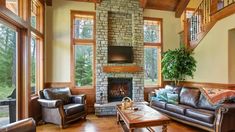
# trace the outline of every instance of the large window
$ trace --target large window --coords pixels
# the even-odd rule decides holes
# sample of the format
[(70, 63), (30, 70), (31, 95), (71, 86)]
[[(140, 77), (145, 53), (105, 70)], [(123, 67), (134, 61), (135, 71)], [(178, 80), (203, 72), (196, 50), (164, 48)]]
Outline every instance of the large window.
[(72, 11), (71, 16), (73, 21), (72, 22), (72, 32), (73, 30), (72, 39), (72, 67), (71, 66), (72, 81), (73, 85), (78, 88), (92, 88), (94, 84), (94, 70), (93, 72), (94, 66), (94, 59), (95, 37), (95, 13), (91, 12), (82, 12)]
[(30, 62), (30, 76), (31, 80), (30, 83), (30, 87), (31, 95), (36, 95), (38, 90), (41, 89), (42, 89), (43, 82), (42, 75), (43, 66), (42, 62), (43, 54), (43, 33), (42, 35), (43, 29), (42, 31), (43, 23), (43, 4), (39, 1), (41, 0), (31, 0), (31, 29), (33, 29), (31, 32), (31, 37)]
[(145, 76), (145, 82), (144, 80), (145, 87), (153, 87), (160, 86), (161, 84), (161, 58), (162, 40), (162, 21), (161, 19), (151, 18), (144, 18), (144, 67), (145, 73), (144, 78)]
[(17, 79), (18, 74), (17, 67), (18, 67), (17, 52), (18, 47), (17, 44), (17, 31), (14, 29), (0, 22), (0, 126), (5, 125), (12, 122), (15, 122), (17, 118), (16, 109), (17, 105), (16, 104), (17, 94), (16, 94), (18, 90)]

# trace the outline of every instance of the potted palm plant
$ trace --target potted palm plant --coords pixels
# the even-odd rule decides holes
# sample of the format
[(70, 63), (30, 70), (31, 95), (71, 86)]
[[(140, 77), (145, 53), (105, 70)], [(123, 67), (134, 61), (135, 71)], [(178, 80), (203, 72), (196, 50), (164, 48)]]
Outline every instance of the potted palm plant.
[(193, 79), (193, 74), (196, 70), (196, 61), (193, 56), (193, 51), (188, 49), (184, 47), (180, 47), (180, 48), (173, 50), (169, 50), (164, 53), (163, 52), (162, 67), (162, 73), (164, 78), (169, 80), (174, 81), (174, 85), (179, 85), (180, 81), (184, 81), (186, 78), (186, 76), (192, 77)]

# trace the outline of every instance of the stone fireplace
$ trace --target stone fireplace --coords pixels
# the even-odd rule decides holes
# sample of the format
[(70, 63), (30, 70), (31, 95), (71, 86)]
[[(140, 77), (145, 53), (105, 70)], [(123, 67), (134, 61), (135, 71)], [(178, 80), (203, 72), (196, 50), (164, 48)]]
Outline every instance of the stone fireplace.
[(128, 97), (132, 98), (132, 78), (108, 78), (108, 102), (110, 102), (121, 101), (123, 97)]
[[(124, 72), (120, 71), (116, 72), (104, 72), (104, 67), (121, 66), (137, 66), (143, 68), (144, 62), (144, 56), (143, 33), (143, 10), (140, 6), (139, 0), (102, 0), (102, 2), (96, 6), (96, 100), (95, 109), (96, 115), (111, 115), (116, 114), (115, 105), (120, 102), (120, 100), (123, 96), (116, 100), (114, 100), (119, 102), (110, 101), (109, 99), (109, 86), (108, 86), (110, 78), (115, 78), (130, 79), (132, 86), (127, 93), (131, 93), (130, 97), (135, 101), (138, 102), (144, 101), (144, 74), (143, 70), (136, 72), (130, 72), (126, 71)], [(123, 64), (115, 63), (108, 63), (108, 46), (129, 46), (133, 47), (133, 63), (121, 63)], [(124, 92), (117, 89), (113, 91), (113, 94), (120, 94), (114, 92)]]

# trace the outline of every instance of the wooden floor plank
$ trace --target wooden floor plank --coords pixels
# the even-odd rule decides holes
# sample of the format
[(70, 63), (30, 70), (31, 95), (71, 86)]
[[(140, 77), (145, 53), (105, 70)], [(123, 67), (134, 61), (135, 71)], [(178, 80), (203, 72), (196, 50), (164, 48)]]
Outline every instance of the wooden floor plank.
[[(62, 129), (57, 125), (52, 124), (48, 124), (42, 125), (37, 127), (37, 132), (123, 132), (123, 130), (121, 126), (116, 123), (116, 116), (106, 116), (98, 117), (93, 114), (91, 114), (87, 116), (87, 120), (84, 120), (82, 119), (70, 124), (67, 129)], [(175, 122), (174, 121), (167, 127), (168, 132), (206, 132), (206, 131), (193, 127), (181, 123)], [(136, 129), (135, 132), (147, 132), (149, 131), (145, 128), (141, 129)], [(157, 132), (161, 132), (161, 127), (151, 127)]]

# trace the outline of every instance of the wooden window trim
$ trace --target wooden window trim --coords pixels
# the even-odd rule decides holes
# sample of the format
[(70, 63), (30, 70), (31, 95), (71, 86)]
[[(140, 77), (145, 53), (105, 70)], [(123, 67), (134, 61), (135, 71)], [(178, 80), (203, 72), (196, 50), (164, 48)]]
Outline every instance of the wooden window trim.
[(154, 43), (144, 42), (144, 48), (157, 48), (159, 54), (160, 52), (160, 55), (159, 55), (157, 60), (161, 62), (158, 62), (157, 61), (158, 67), (158, 73), (157, 71), (158, 75), (159, 79), (158, 78), (159, 83), (156, 85), (145, 85), (144, 88), (157, 88), (162, 87), (163, 82), (162, 78), (161, 69), (161, 63), (162, 58), (161, 54), (163, 50), (163, 19), (161, 18), (146, 17), (142, 18), (145, 20), (156, 21), (160, 22), (160, 36), (161, 42), (159, 43)]
[[(45, 32), (43, 31), (44, 29), (43, 30), (44, 25), (43, 27), (44, 23), (43, 17), (44, 11), (44, 6), (42, 2), (41, 4), (41, 0), (32, 0), (33, 4), (34, 2), (36, 6), (36, 15), (35, 13), (36, 17), (36, 28), (35, 28), (31, 26), (32, 30), (36, 30), (41, 33)], [(30, 17), (32, 12), (32, 10), (30, 13)], [(31, 24), (31, 20), (30, 21), (30, 26)], [(31, 4), (30, 4), (31, 6), (33, 5)], [(29, 18), (31, 19), (31, 17)], [(30, 9), (31, 11), (31, 8)]]
[(43, 55), (44, 29), (44, 23), (45, 9), (44, 5), (43, 0), (38, 0), (42, 4), (41, 13), (41, 30), (36, 32), (33, 28), (32, 30), (30, 20), (31, 14), (31, 0), (18, 0), (18, 15), (14, 13), (7, 8), (6, 7), (6, 1), (4, 0), (0, 0), (0, 19), (1, 19), (5, 22), (17, 28), (18, 36), (18, 57), (17, 55), (19, 68), (18, 73), (18, 78), (17, 80), (19, 89), (17, 95), (18, 95), (17, 100), (18, 105), (17, 107), (18, 115), (18, 119), (21, 119), (29, 117), (29, 113), (31, 109), (29, 105), (31, 100), (34, 96), (30, 96), (30, 46), (29, 48), (31, 41), (31, 33), (32, 33), (36, 34), (40, 39), (41, 37), (40, 48), (37, 49), (39, 49), (42, 56), (38, 61), (40, 62), (39, 64), (41, 68), (40, 71), (40, 77), (39, 81), (41, 85), (40, 88), (43, 88), (43, 59)]
[[(96, 50), (96, 14), (95, 12), (83, 11), (79, 11), (71, 10), (71, 14), (70, 12), (71, 18), (71, 29), (70, 34), (71, 42), (70, 65), (70, 74), (71, 84), (71, 88), (75, 88), (80, 90), (85, 89), (83, 90), (90, 89), (94, 89), (96, 85), (96, 76), (95, 69), (96, 65), (95, 62), (96, 54), (95, 56)], [(93, 60), (92, 71), (93, 75), (92, 85), (90, 86), (85, 86), (79, 87), (75, 85), (75, 63), (74, 58), (75, 52), (75, 48), (73, 48), (77, 45), (92, 45), (93, 51)], [(93, 24), (93, 39), (75, 39), (74, 36), (74, 21), (76, 17), (77, 14), (82, 15), (86, 15), (93, 16), (94, 23)]]

